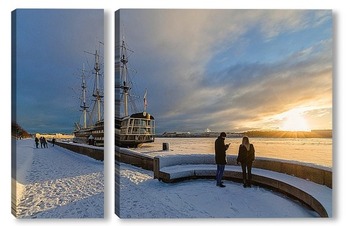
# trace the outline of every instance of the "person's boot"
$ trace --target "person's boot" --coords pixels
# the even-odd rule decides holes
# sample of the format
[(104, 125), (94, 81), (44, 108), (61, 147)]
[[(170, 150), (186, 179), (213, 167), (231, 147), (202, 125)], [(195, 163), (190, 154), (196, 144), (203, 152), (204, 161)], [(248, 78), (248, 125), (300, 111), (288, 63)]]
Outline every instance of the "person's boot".
[(243, 180), (243, 187), (246, 188), (247, 186), (246, 180)]
[(251, 181), (249, 179), (247, 185), (249, 187), (251, 187)]

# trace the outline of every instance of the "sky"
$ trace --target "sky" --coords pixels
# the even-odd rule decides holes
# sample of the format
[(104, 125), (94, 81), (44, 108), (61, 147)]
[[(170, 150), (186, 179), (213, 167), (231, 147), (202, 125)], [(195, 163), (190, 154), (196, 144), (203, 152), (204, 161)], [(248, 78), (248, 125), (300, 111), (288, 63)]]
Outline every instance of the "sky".
[(128, 66), (130, 77), (133, 81), (132, 94), (139, 97), (139, 111), (143, 109), (142, 98), (147, 88), (147, 111), (156, 118), (156, 133), (179, 131), (184, 132), (224, 131), (239, 132), (250, 130), (278, 130), (307, 131), (321, 129), (332, 129), (332, 110), (333, 52), (333, 16), (331, 10), (240, 10), (222, 9), (216, 10), (146, 9), (121, 9), (120, 24), (116, 25), (127, 44), (128, 49), (131, 49)]
[[(12, 41), (15, 48), (12, 48), (12, 52), (14, 68), (12, 72), (12, 87), (13, 97), (12, 106), (16, 121), (23, 128), (31, 133), (71, 133), (74, 129), (74, 123), (80, 121), (81, 115), (80, 107), (82, 90), (81, 85), (81, 77), (83, 66), (88, 85), (93, 86), (93, 76), (92, 72), (95, 50), (98, 50), (103, 59), (104, 12), (100, 9), (18, 9), (14, 11), (16, 16), (12, 21), (13, 26)], [(89, 100), (92, 94), (90, 86), (88, 92)], [(90, 109), (92, 109), (92, 105), (89, 101)]]

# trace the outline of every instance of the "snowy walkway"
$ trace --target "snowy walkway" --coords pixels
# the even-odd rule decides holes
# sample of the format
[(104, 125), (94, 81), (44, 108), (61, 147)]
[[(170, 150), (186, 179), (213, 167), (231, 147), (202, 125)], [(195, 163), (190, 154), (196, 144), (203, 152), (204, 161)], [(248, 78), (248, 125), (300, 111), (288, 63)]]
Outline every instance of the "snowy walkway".
[(32, 139), (16, 141), (16, 178), (12, 182), (16, 187), (17, 216), (20, 218), (100, 218), (104, 216), (104, 167), (103, 162), (69, 151), (57, 146), (53, 147), (50, 143), (48, 148), (40, 148), (36, 149)]
[(225, 181), (226, 187), (220, 188), (215, 186), (215, 181), (207, 179), (188, 180), (177, 183), (164, 183), (152, 178), (154, 173), (128, 164), (120, 163), (120, 167), (116, 167), (116, 175), (120, 172), (120, 185), (116, 184), (115, 187), (120, 186), (120, 217), (123, 218), (221, 218), (256, 218), (260, 217), (267, 218), (283, 218), (318, 217), (318, 214), (304, 206), (300, 203), (283, 195), (255, 185), (251, 188), (243, 188), (242, 184), (229, 181)]

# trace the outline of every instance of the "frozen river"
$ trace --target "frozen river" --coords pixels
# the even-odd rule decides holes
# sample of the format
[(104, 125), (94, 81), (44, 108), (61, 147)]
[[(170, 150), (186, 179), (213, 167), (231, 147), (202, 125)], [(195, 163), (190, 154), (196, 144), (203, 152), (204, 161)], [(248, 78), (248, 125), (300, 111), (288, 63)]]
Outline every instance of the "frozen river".
[[(298, 161), (307, 163), (311, 163), (328, 167), (332, 167), (333, 163), (332, 139), (326, 138), (250, 138), (250, 142), (254, 144), (257, 157), (264, 157), (288, 160)], [(133, 149), (140, 152), (148, 154), (152, 156), (170, 154), (187, 154), (185, 153), (194, 154), (205, 154), (214, 153), (214, 143), (216, 138), (156, 138), (155, 142), (153, 143), (144, 144), (141, 148)], [(225, 143), (231, 143), (230, 147), (226, 153), (230, 155), (235, 155), (238, 153), (238, 149), (241, 142), (241, 138), (226, 138)], [(168, 143), (170, 151), (162, 151), (162, 143)]]

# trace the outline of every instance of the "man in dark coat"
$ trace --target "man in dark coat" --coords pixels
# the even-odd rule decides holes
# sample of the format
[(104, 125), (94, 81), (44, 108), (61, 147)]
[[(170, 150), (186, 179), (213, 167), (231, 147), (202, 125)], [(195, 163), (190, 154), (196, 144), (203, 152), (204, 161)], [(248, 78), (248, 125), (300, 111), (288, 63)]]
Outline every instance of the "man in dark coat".
[(226, 133), (224, 132), (222, 132), (215, 142), (215, 160), (217, 165), (216, 180), (216, 186), (223, 187), (225, 187), (222, 182), (223, 172), (224, 174), (225, 165), (227, 164), (226, 155), (226, 151), (228, 148), (230, 144), (225, 144)]

